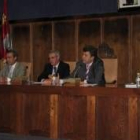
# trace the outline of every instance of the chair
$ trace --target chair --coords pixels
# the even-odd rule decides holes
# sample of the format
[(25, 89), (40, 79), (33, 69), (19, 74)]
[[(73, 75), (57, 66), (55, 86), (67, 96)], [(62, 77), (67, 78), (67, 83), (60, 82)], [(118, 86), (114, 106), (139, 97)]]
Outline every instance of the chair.
[[(19, 62), (24, 65), (26, 69), (26, 75), (24, 75), (28, 78), (32, 77), (31, 76), (31, 67), (32, 67), (30, 62)], [(5, 63), (1, 60), (0, 61), (0, 70), (4, 67)]]
[(76, 64), (76, 62), (74, 61), (66, 61), (67, 65), (68, 63), (70, 67), (70, 73), (72, 73), (75, 68)]
[(117, 85), (118, 70), (118, 59), (116, 58), (106, 58), (102, 59), (104, 63), (105, 73), (105, 78), (107, 86), (108, 86), (111, 85), (109, 86), (113, 85)]
[(23, 64), (25, 66), (26, 70), (26, 76), (29, 80), (31, 76), (31, 72), (32, 64), (29, 62), (21, 62), (21, 64)]
[[(105, 73), (106, 86), (116, 86), (117, 84), (118, 70), (118, 59), (116, 58), (104, 58), (102, 59), (104, 63)], [(70, 67), (70, 73), (74, 70), (76, 63), (77, 62), (72, 61), (68, 61), (65, 63), (68, 63)]]
[(5, 62), (2, 60), (0, 60), (0, 70), (3, 68), (6, 62)]

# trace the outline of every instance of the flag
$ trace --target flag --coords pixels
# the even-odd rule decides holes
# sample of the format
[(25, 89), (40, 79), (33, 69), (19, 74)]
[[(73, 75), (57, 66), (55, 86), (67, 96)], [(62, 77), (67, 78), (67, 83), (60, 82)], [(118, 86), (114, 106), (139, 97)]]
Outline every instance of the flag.
[(8, 0), (4, 0), (3, 6), (2, 21), (2, 42), (0, 48), (0, 59), (3, 59), (1, 58), (5, 59), (6, 58), (6, 54), (7, 50), (13, 49), (12, 48), (12, 44), (10, 36), (10, 28), (8, 18), (8, 10), (7, 6), (8, 8), (7, 1)]

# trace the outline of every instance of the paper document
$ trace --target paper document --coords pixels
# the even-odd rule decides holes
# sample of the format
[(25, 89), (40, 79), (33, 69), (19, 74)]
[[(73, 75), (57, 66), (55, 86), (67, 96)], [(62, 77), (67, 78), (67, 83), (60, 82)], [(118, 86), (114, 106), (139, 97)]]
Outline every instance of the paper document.
[(43, 84), (43, 82), (32, 82), (32, 84)]
[(132, 83), (129, 83), (124, 85), (126, 86), (124, 87), (129, 88), (136, 88), (136, 84)]
[(99, 85), (97, 84), (90, 84), (86, 83), (85, 85), (85, 83), (79, 86), (85, 87), (89, 87), (89, 86), (93, 87)]

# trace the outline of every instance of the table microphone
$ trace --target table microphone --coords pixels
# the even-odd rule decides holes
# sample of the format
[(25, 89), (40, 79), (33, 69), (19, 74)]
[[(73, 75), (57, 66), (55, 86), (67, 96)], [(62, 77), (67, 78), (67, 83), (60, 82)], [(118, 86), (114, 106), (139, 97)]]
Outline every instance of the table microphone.
[(79, 71), (82, 66), (82, 64), (80, 64), (77, 68), (74, 73), (74, 77), (75, 79), (76, 75)]

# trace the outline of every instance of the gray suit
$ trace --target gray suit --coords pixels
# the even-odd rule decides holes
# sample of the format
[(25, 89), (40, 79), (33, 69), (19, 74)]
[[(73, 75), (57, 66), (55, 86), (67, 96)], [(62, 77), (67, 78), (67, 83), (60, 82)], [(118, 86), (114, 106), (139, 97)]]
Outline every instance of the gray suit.
[(104, 67), (103, 62), (100, 58), (96, 58), (96, 61), (95, 59), (91, 66), (87, 75), (86, 75), (86, 64), (85, 64), (81, 61), (77, 62), (75, 70), (72, 72), (71, 77), (77, 78), (81, 78), (82, 81), (86, 79), (86, 77), (88, 74), (88, 78), (87, 82), (89, 83), (103, 85), (105, 84), (104, 71)]
[[(13, 74), (11, 79), (20, 78), (21, 80), (24, 76), (25, 77), (26, 72), (26, 68), (20, 63), (18, 61), (14, 69)], [(0, 77), (8, 77), (9, 71), (9, 66), (7, 63), (2, 70), (0, 72)]]

